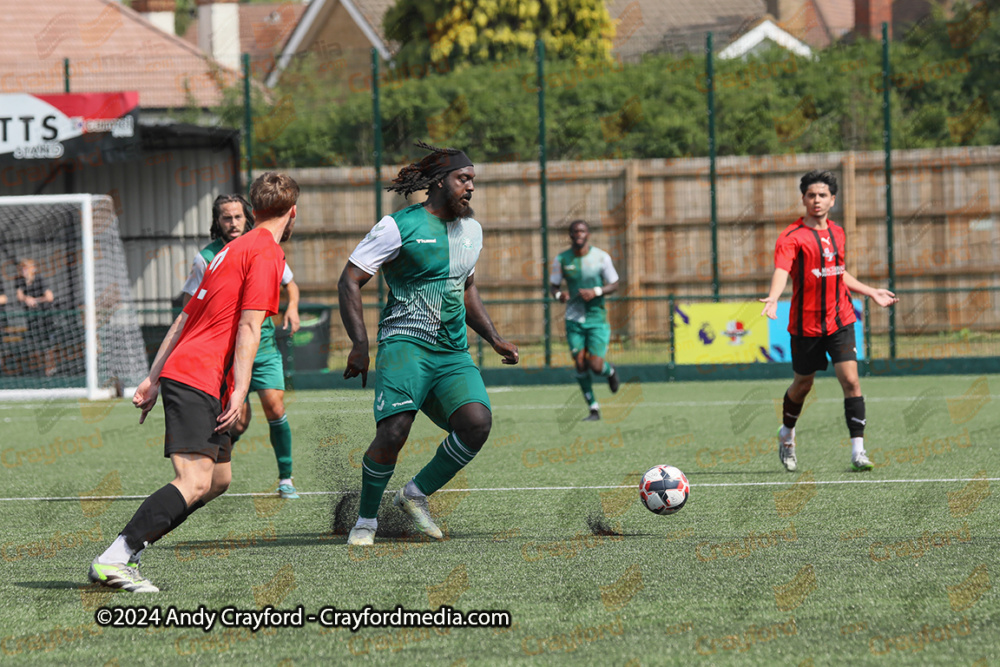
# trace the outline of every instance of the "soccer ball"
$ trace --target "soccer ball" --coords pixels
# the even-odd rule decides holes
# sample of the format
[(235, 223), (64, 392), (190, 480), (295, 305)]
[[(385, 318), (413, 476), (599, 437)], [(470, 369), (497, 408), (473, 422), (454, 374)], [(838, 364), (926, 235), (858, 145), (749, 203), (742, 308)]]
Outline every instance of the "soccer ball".
[(650, 469), (644, 474), (640, 483), (640, 498), (645, 507), (655, 514), (664, 515), (672, 514), (680, 510), (686, 503), (690, 492), (690, 485), (684, 474), (678, 468), (667, 465), (659, 465)]

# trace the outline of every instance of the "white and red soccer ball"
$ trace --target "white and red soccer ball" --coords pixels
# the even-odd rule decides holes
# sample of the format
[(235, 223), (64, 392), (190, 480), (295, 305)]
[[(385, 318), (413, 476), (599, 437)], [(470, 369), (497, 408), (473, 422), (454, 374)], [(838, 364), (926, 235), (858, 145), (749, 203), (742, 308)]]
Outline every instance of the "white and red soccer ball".
[(658, 465), (649, 470), (644, 474), (640, 483), (640, 498), (645, 507), (655, 514), (664, 515), (672, 514), (680, 510), (686, 503), (690, 493), (690, 485), (684, 474), (678, 468), (667, 465)]

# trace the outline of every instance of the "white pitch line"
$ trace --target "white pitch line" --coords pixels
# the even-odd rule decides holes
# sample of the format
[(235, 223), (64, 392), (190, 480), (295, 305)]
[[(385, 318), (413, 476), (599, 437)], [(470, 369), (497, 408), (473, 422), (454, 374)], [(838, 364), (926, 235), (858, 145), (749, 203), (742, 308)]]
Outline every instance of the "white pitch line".
[[(42, 408), (71, 410), (80, 406), (90, 404), (82, 399), (59, 399), (52, 402), (40, 403), (32, 403), (12, 401), (0, 401), (0, 410), (27, 409), (38, 409)], [(293, 399), (289, 398), (287, 391), (285, 395), (286, 404), (293, 404), (297, 402), (308, 403), (344, 403), (366, 401), (372, 400), (367, 397), (358, 395), (352, 396), (337, 396), (325, 397), (315, 396), (311, 397), (297, 396)], [(115, 404), (112, 409), (127, 407), (135, 409), (130, 399), (106, 399), (114, 400)]]
[[(632, 489), (635, 485), (596, 485), (590, 486), (509, 487), (462, 489), (440, 489), (438, 493), (547, 491), (588, 490)], [(820, 485), (857, 484), (937, 483), (983, 481), (1000, 481), (1000, 478), (976, 477), (972, 478), (860, 480), (835, 480), (803, 482), (803, 485), (812, 484)], [(0, 502), (21, 501), (91, 501), (114, 500), (145, 499), (147, 495), (121, 495), (119, 496), (80, 496), (58, 497), (20, 497), (0, 498)], [(797, 482), (739, 482), (735, 483), (705, 483), (691, 484), (692, 489), (706, 487), (742, 487), (765, 486), (784, 486), (793, 485)], [(227, 493), (219, 497), (270, 497), (278, 499), (274, 492), (250, 492), (246, 493)], [(343, 495), (349, 492), (327, 491), (298, 491), (299, 495), (313, 495), (322, 496)], [(383, 495), (391, 495), (395, 491), (386, 491)]]
[[(652, 407), (685, 407), (755, 405), (770, 406), (782, 399), (777, 397), (771, 399), (749, 400), (691, 401), (643, 401), (635, 405)], [(942, 399), (959, 400), (957, 399), (981, 400), (985, 398), (1000, 399), (1000, 393), (967, 397), (962, 395), (925, 397), (917, 396), (865, 396), (866, 403), (897, 403), (930, 398), (931, 400)], [(327, 399), (315, 398), (300, 398), (295, 401), (287, 401), (285, 405), (293, 405), (297, 403), (371, 403), (373, 397), (331, 397)], [(502, 410), (551, 410), (563, 408), (566, 404), (553, 404), (551, 405), (503, 405)], [(19, 403), (0, 403), (0, 410), (29, 409), (52, 407), (52, 405)], [(843, 398), (837, 397), (813, 399), (818, 403), (842, 403)], [(315, 414), (315, 411), (310, 410), (301, 414)], [(75, 418), (71, 414), (62, 418)], [(127, 405), (131, 407), (130, 403), (123, 403), (120, 407)], [(366, 409), (359, 412), (370, 412)]]
[[(635, 407), (708, 407), (731, 406), (771, 406), (780, 402), (782, 398), (778, 397), (773, 399), (746, 401), (727, 400), (723, 401), (669, 401), (661, 402), (643, 401), (636, 403)], [(865, 403), (888, 403), (911, 402), (921, 398), (916, 396), (871, 397), (865, 396)], [(505, 405), (500, 407), (501, 410), (552, 410), (564, 408), (565, 404), (557, 405)], [(842, 404), (844, 398), (818, 398), (811, 402), (820, 403), (835, 403)], [(962, 396), (946, 397), (941, 396), (933, 398), (946, 398), (950, 400), (956, 400), (966, 398)], [(991, 395), (990, 398), (1000, 398), (1000, 395)], [(970, 397), (979, 400), (984, 397)]]
[[(981, 481), (1000, 481), (1000, 478), (987, 478), (978, 477), (974, 478), (930, 479), (868, 480), (839, 480), (803, 482), (803, 485), (812, 484), (879, 484), (902, 483), (935, 483)], [(609, 485), (607, 486), (583, 486), (549, 487), (497, 488), (455, 489), (441, 489), (437, 493), (452, 492), (489, 491), (495, 492), (509, 491), (580, 490), (623, 489), (638, 488), (631, 485)], [(787, 486), (796, 482), (746, 482), (742, 483), (690, 483), (692, 489), (704, 487), (738, 487), (761, 486)]]
[[(662, 401), (658, 402), (646, 401), (638, 403), (633, 407), (704, 407), (751, 406), (772, 406), (780, 401), (779, 397), (773, 399), (746, 401)], [(503, 405), (494, 407), (494, 412), (519, 411), (553, 411), (565, 408), (566, 404), (555, 404), (551, 405)], [(895, 397), (865, 397), (866, 403), (890, 403), (911, 402), (920, 398), (916, 396), (897, 396)], [(371, 414), (371, 407), (347, 408), (339, 407), (332, 410), (334, 415), (348, 415)], [(286, 412), (293, 416), (304, 415), (308, 416), (324, 414), (322, 410), (286, 408)], [(37, 421), (37, 416), (17, 416), (0, 418), (5, 424), (17, 421)], [(812, 402), (826, 404), (842, 404), (842, 398), (819, 398)], [(55, 421), (81, 421), (83, 416), (65, 415)], [(1000, 395), (990, 394), (989, 399), (1000, 399)], [(957, 400), (965, 397), (934, 397)], [(154, 415), (150, 418), (154, 420), (163, 415)], [(986, 396), (975, 396), (978, 401)], [(11, 408), (0, 405), (0, 410)], [(16, 407), (31, 407), (23, 404)], [(367, 398), (365, 404), (373, 399)]]

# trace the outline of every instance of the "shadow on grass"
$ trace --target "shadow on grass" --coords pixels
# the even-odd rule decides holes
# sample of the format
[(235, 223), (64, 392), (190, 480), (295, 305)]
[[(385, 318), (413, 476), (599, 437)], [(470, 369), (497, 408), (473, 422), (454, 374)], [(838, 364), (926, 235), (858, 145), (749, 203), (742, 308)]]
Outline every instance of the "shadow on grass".
[(22, 582), (12, 582), (17, 586), (24, 588), (40, 590), (88, 590), (94, 585), (89, 582), (85, 583), (70, 581), (26, 581)]

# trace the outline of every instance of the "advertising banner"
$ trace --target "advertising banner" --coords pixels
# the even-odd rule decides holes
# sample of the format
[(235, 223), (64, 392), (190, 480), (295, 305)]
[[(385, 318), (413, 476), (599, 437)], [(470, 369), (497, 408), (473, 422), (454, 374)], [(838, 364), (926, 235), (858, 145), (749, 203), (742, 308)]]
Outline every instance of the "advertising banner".
[(71, 160), (83, 155), (93, 155), (103, 162), (135, 159), (139, 153), (138, 92), (115, 92), (41, 95), (21, 94), (0, 94), (0, 163), (11, 164), (33, 160)]
[[(774, 363), (791, 361), (790, 336), (787, 330), (789, 317), (790, 301), (778, 301), (777, 320), (770, 320), (760, 315), (764, 305), (759, 302), (705, 303), (677, 303), (674, 314), (675, 358), (677, 364)], [(864, 359), (864, 335), (862, 319), (863, 313), (861, 300), (852, 300), (857, 320), (854, 325), (858, 360)]]

